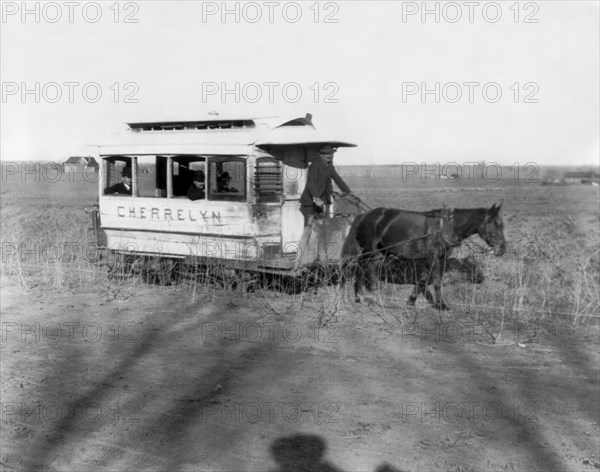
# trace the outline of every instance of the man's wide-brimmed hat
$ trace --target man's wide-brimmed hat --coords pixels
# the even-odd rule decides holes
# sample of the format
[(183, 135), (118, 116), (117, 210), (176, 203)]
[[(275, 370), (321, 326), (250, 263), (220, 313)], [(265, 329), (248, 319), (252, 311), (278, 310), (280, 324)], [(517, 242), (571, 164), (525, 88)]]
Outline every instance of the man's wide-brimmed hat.
[(132, 176), (132, 172), (131, 167), (127, 167), (129, 166), (122, 168), (122, 176), (125, 177), (131, 178)]
[(321, 154), (331, 154), (335, 152), (335, 148), (333, 147), (329, 144), (328, 144), (324, 146), (319, 150), (320, 155)]
[(198, 170), (193, 172), (193, 180), (195, 181), (204, 182), (205, 178), (205, 174), (204, 173), (202, 170)]

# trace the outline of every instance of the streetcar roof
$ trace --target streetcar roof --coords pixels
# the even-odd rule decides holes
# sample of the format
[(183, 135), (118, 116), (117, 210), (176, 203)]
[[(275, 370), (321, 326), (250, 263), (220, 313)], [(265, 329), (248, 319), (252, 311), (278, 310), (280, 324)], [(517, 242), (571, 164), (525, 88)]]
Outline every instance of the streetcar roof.
[(192, 153), (234, 155), (247, 155), (253, 146), (265, 148), (281, 146), (316, 145), (330, 144), (335, 147), (353, 147), (357, 145), (318, 133), (312, 123), (312, 116), (308, 114), (302, 117), (232, 118), (228, 119), (217, 117), (204, 120), (142, 122), (128, 123), (129, 131), (119, 143), (100, 146), (100, 155), (117, 154), (185, 154)]

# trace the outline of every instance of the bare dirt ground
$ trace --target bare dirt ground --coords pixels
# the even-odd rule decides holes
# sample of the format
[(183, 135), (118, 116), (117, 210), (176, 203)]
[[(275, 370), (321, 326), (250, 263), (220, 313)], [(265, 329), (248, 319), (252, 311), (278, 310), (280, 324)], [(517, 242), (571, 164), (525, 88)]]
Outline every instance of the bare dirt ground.
[(2, 294), (0, 470), (83, 471), (167, 470), (264, 471), (400, 471), (447, 470), (590, 471), (600, 469), (599, 334), (595, 286), (598, 270), (598, 192), (592, 189), (490, 189), (449, 192), (400, 191), (353, 185), (374, 207), (382, 204), (415, 209), (439, 207), (442, 202), (467, 208), (504, 199), (506, 235), (511, 247), (506, 261), (484, 264), (486, 282), (478, 286), (449, 279), (445, 289), (452, 311), (438, 313), (423, 303), (409, 312), (401, 300), (406, 300), (409, 288), (387, 290), (378, 303), (355, 305), (349, 290), (331, 287), (298, 295), (261, 292), (246, 294), (187, 284), (163, 287), (144, 284), (138, 280), (109, 281), (101, 274), (86, 276), (90, 264), (50, 263), (30, 253), (23, 264), (10, 255), (20, 242), (75, 241), (87, 227), (83, 207), (93, 199), (94, 188), (67, 192), (52, 187), (52, 193), (32, 193), (23, 185), (2, 192), (3, 255)]
[[(158, 287), (130, 284), (108, 290), (93, 288), (62, 293), (46, 287), (25, 291), (4, 279), (2, 302), (2, 470), (227, 470), (377, 470), (387, 464), (395, 470), (592, 470), (600, 468), (598, 449), (598, 355), (596, 330), (572, 329), (562, 324), (538, 326), (505, 326), (502, 342), (494, 346), (481, 324), (457, 320), (451, 312), (442, 315), (421, 307), (417, 326), (412, 324), (400, 309), (382, 312), (344, 307), (338, 314), (338, 322), (318, 329), (316, 317), (322, 293), (290, 301), (291, 296), (270, 294), (269, 299), (222, 292), (199, 295), (181, 287)], [(294, 459), (295, 467), (286, 466), (286, 453)], [(303, 448), (318, 452), (297, 454)], [(318, 451), (327, 448), (320, 461)]]

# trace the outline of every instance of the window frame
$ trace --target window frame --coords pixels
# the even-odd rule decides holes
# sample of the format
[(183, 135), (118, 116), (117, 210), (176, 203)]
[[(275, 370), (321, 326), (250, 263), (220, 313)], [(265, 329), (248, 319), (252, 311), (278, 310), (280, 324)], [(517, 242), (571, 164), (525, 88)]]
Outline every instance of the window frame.
[[(101, 180), (102, 184), (100, 194), (101, 196), (114, 198), (115, 197), (136, 197), (138, 192), (137, 185), (137, 156), (129, 155), (113, 155), (101, 156), (101, 162), (102, 170), (104, 174)], [(132, 170), (131, 195), (125, 194), (106, 194), (104, 190), (123, 181), (121, 173), (122, 168), (126, 167), (130, 166)], [(123, 162), (124, 166), (118, 166), (116, 162)]]
[[(247, 157), (238, 155), (209, 155), (207, 158), (207, 171), (205, 174), (207, 180), (206, 184), (207, 192), (207, 199), (210, 201), (225, 201), (246, 202), (248, 189), (247, 182), (247, 176), (248, 172), (247, 165)], [(212, 166), (225, 163), (227, 162), (234, 162), (239, 163), (243, 173), (242, 178), (237, 180), (234, 184), (242, 186), (238, 192), (222, 193), (216, 191), (216, 170)], [(213, 176), (215, 176), (214, 181), (213, 187)]]
[[(246, 202), (248, 197), (248, 163), (247, 156), (236, 154), (229, 155), (199, 154), (162, 154), (130, 154), (106, 155), (100, 156), (105, 176), (102, 180), (101, 196), (111, 197), (116, 196), (136, 198), (187, 198), (187, 191), (191, 182), (191, 170), (204, 170), (206, 195), (202, 200), (213, 201), (227, 201)], [(236, 170), (234, 186), (239, 192), (221, 193), (216, 191), (216, 165), (233, 162), (239, 165), (241, 176)], [(147, 165), (146, 160), (150, 160), (150, 165), (154, 166), (154, 181), (155, 195), (139, 195), (139, 180), (140, 164)], [(132, 172), (132, 195), (116, 194), (104, 194), (105, 189), (123, 181), (117, 169), (130, 165)], [(182, 178), (182, 169), (186, 169), (188, 176)], [(117, 166), (116, 162), (122, 162), (124, 166)], [(161, 187), (163, 180), (167, 189)], [(199, 163), (203, 165), (193, 166)], [(177, 182), (180, 178), (182, 182)], [(191, 167), (200, 167), (195, 169)]]

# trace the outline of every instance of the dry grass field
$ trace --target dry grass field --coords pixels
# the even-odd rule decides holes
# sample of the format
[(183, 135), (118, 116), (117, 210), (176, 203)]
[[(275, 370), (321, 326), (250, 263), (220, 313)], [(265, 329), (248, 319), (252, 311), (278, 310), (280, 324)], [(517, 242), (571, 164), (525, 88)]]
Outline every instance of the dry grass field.
[(369, 178), (349, 175), (346, 182), (369, 205), (421, 210), (443, 207), (472, 208), (502, 202), (508, 253), (497, 259), (482, 250), (484, 243), (476, 236), (468, 240), (457, 256), (475, 258), (486, 278), (482, 284), (472, 284), (457, 270), (446, 273), (444, 292), (451, 311), (436, 312), (421, 298), (413, 310), (405, 305), (411, 286), (382, 286), (374, 302), (355, 304), (351, 286), (327, 288), (291, 295), (269, 291), (242, 293), (187, 281), (171, 286), (148, 285), (138, 278), (110, 280), (87, 236), (88, 218), (84, 210), (96, 201), (96, 184), (83, 181), (37, 182), (3, 181), (1, 198), (2, 290), (1, 394), (2, 408), (0, 470), (58, 470), (382, 471), (450, 470), (590, 471), (600, 469), (599, 345), (600, 291), (600, 219), (598, 186), (543, 186), (512, 181), (459, 183), (403, 181), (394, 176)]

